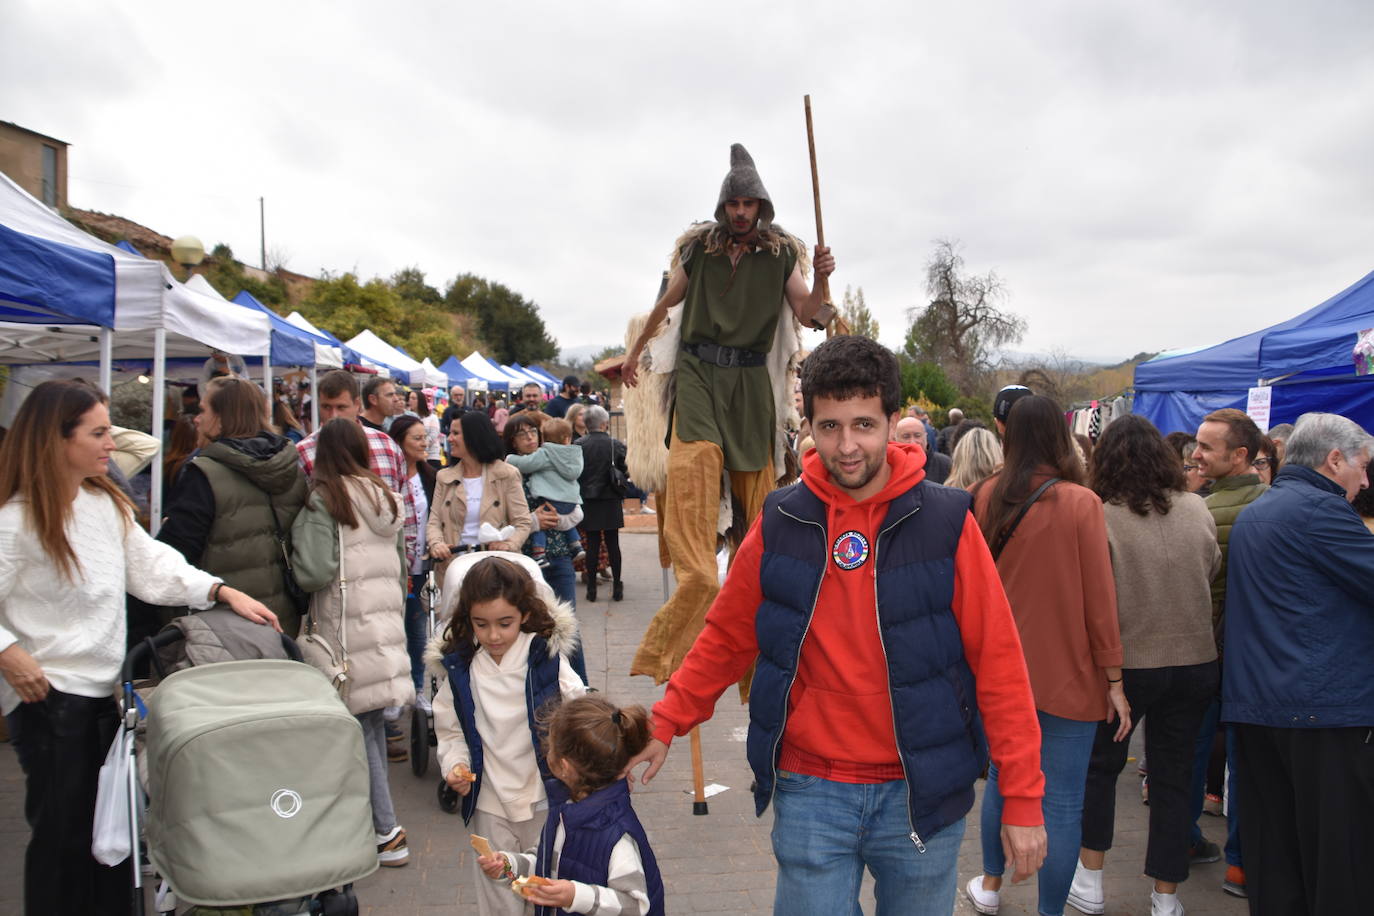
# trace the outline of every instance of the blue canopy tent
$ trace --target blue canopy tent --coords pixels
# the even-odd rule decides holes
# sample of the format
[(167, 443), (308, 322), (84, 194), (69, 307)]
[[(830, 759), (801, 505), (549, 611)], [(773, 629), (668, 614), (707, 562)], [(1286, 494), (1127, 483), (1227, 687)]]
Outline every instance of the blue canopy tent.
[(44, 324), (59, 320), (112, 328), (114, 324), (116, 289), (116, 271), (113, 257), (104, 253), (75, 247), (25, 234), (0, 224), (0, 320)]
[(1263, 330), (1194, 352), (1157, 357), (1136, 367), (1134, 412), (1146, 416), (1163, 432), (1195, 430), (1207, 413), (1227, 406), (1245, 410), (1249, 388), (1264, 384), (1273, 386), (1270, 425), (1295, 421), (1303, 412), (1322, 411), (1343, 414), (1368, 428), (1374, 421), (1374, 376), (1356, 376), (1352, 354), (1357, 331), (1374, 327), (1374, 272), (1303, 314)]
[[(524, 368), (526, 372), (531, 372), (548, 380), (557, 391), (561, 386), (561, 379), (555, 376), (546, 369), (540, 366), (532, 365)], [(512, 364), (517, 366), (519, 364)]]
[(545, 387), (547, 393), (552, 394), (557, 392), (561, 386), (560, 380), (550, 378), (547, 374), (536, 370), (532, 367), (527, 367), (523, 366), (517, 362), (510, 363), (510, 368), (531, 377)]
[(469, 381), (475, 376), (457, 359), (456, 355), (452, 355), (438, 366), (439, 371), (448, 376), (451, 385), (460, 385), (467, 389)]
[(268, 316), (271, 327), (271, 364), (279, 366), (303, 366), (310, 367), (327, 364), (333, 360), (320, 361), (319, 348), (334, 348), (328, 340), (292, 324), (264, 305), (245, 289), (229, 300), (240, 306), (258, 311)]

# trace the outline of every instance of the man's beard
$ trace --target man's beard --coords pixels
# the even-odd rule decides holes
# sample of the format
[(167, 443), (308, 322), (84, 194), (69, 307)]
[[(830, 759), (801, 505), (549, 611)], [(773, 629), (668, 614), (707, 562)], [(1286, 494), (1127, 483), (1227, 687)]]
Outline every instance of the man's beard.
[(747, 244), (756, 241), (758, 233), (758, 224), (757, 220), (750, 224), (748, 228), (741, 232), (735, 230), (733, 222), (727, 220), (724, 227), (731, 240), (738, 244)]

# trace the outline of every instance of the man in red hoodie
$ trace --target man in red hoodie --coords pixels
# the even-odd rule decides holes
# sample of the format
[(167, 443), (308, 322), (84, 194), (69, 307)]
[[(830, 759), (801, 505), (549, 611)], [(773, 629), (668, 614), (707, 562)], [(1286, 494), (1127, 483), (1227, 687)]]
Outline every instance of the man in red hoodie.
[(990, 756), (1000, 770), (1006, 802), (1002, 835), (1016, 882), (1036, 872), (1045, 854), (1037, 719), (1016, 627), (985, 541), (971, 515), (968, 493), (924, 482), (922, 448), (887, 441), (898, 417), (900, 378), (894, 355), (866, 338), (842, 336), (823, 342), (802, 365), (801, 390), (817, 447), (804, 457), (802, 482), (771, 494), (735, 558), (729, 576), (707, 615), (705, 627), (653, 711), (654, 739), (628, 769), (648, 760), (646, 784), (664, 763), (670, 741), (710, 717), (719, 696), (754, 664), (747, 749), (754, 776), (757, 814), (774, 804), (773, 848), (779, 867), (774, 913), (798, 916), (855, 912), (863, 868), (875, 874), (878, 914), (950, 914), (956, 890), (956, 860), (976, 780)]

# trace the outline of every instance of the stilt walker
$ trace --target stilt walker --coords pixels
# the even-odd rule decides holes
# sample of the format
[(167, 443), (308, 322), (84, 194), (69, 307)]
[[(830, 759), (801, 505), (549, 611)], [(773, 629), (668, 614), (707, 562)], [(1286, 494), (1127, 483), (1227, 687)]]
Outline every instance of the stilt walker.
[[(666, 484), (657, 494), (662, 535), (676, 575), (677, 589), (652, 620), (633, 661), (631, 674), (651, 676), (661, 684), (677, 669), (702, 627), (719, 587), (716, 553), (723, 537), (736, 547), (780, 477), (792, 477), (792, 457), (781, 422), (792, 408), (792, 387), (800, 345), (800, 325), (824, 329), (835, 315), (821, 281), (811, 290), (804, 275), (808, 259), (804, 243), (774, 224), (774, 206), (745, 147), (734, 143), (713, 221), (695, 224), (677, 241), (666, 286), (626, 356), (622, 378), (634, 388), (641, 372), (669, 376), (662, 413), (668, 419)], [(828, 248), (816, 245), (813, 265), (819, 281), (830, 276), (836, 263)], [(695, 813), (705, 813), (704, 775), (697, 765)], [(699, 736), (693, 732), (694, 763), (700, 760)]]

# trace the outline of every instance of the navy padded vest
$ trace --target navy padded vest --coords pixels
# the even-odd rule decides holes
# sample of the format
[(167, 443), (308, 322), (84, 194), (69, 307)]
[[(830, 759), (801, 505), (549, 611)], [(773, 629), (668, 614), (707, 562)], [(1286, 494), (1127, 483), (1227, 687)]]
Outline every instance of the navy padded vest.
[[(898, 751), (906, 776), (910, 817), (917, 844), (964, 816), (973, 805), (975, 781), (988, 762), (987, 743), (976, 702), (974, 678), (964, 656), (961, 635), (952, 610), (956, 551), (972, 501), (967, 491), (921, 482), (893, 500), (876, 534), (868, 562), (876, 564), (876, 603), (886, 660)], [(759, 570), (763, 597), (755, 623), (759, 654), (751, 691), (747, 753), (755, 778), (756, 813), (761, 815), (771, 800), (791, 689), (824, 574), (831, 559), (831, 539), (841, 533), (826, 531), (827, 505), (802, 482), (769, 494), (762, 512), (763, 553)]]
[[(548, 876), (560, 818), (564, 825), (565, 835), (558, 865), (558, 878), (608, 887), (608, 868), (611, 852), (622, 836), (628, 834), (635, 840), (642, 861), (650, 904), (648, 916), (661, 916), (664, 912), (664, 893), (660, 872), (645, 831), (632, 807), (627, 782), (622, 779), (595, 792), (578, 802), (570, 803), (566, 787), (560, 780), (552, 779), (546, 782), (550, 806), (547, 820), (538, 845), (535, 874)], [(536, 916), (567, 912), (544, 907), (536, 907)]]
[[(483, 751), (475, 720), (475, 702), (471, 688), (469, 664), (455, 652), (443, 657), (443, 664), (448, 674), (455, 707), (470, 755), (470, 769), (476, 778), (469, 793), (462, 799), (461, 812), (466, 826), (476, 809), (476, 802), (482, 785)], [(531, 736), (542, 780), (551, 778), (540, 742), (535, 714), (546, 704), (556, 705), (561, 699), (559, 684), (559, 655), (550, 652), (548, 642), (538, 635), (531, 640), (525, 684), (527, 712)]]

